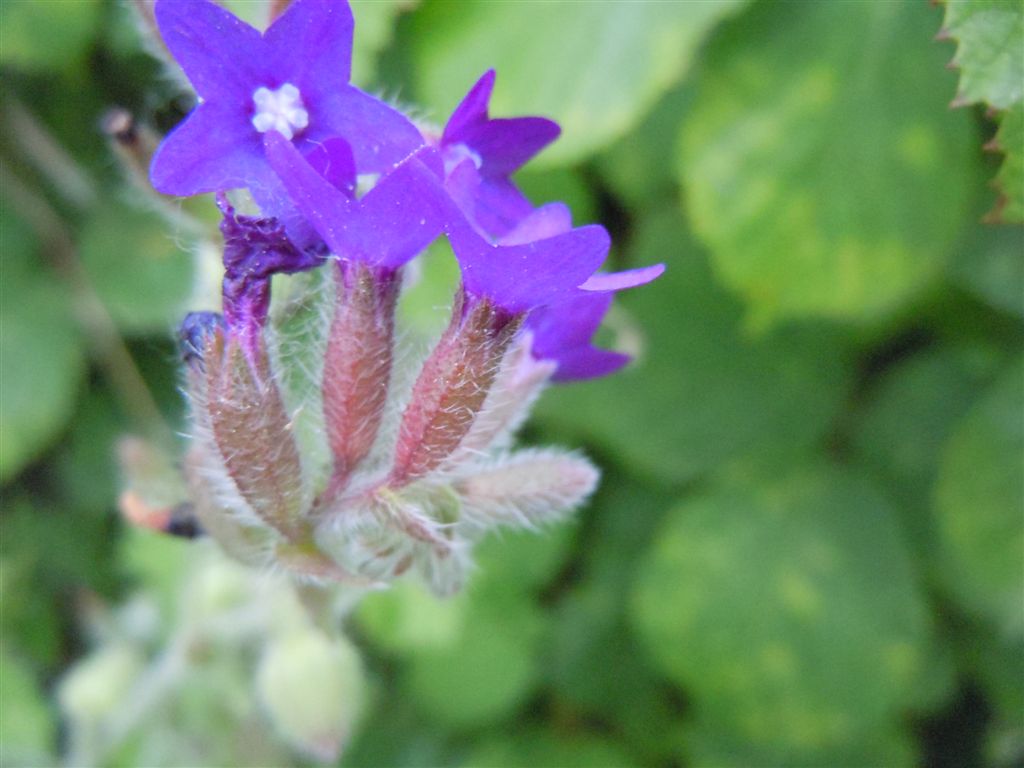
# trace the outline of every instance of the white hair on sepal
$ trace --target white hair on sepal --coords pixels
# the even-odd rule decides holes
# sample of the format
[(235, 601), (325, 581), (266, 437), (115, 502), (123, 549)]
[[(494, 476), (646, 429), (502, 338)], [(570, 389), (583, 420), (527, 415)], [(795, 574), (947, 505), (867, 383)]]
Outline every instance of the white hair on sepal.
[(590, 461), (578, 454), (557, 449), (527, 449), (502, 456), (476, 468), (474, 472), (454, 481), (452, 486), (462, 502), (458, 528), (485, 529), (505, 527), (534, 529), (542, 525), (563, 519), (585, 502), (597, 487), (600, 473)]

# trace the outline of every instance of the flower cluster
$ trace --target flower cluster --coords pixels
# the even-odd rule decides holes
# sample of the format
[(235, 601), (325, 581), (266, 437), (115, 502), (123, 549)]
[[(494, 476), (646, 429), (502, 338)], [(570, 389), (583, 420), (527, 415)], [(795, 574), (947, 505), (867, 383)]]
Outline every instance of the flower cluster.
[[(262, 34), (208, 0), (159, 0), (155, 14), (165, 43), (195, 88), (200, 104), (163, 142), (152, 161), (151, 182), (163, 194), (184, 196), (215, 192), (223, 215), (224, 269), (222, 313), (192, 313), (180, 330), (194, 425), (186, 472), (198, 521), (230, 552), (251, 563), (274, 563), (307, 578), (375, 584), (415, 569), (441, 594), (457, 589), (464, 579), (471, 543), (496, 526), (535, 526), (577, 507), (595, 487), (598, 473), (583, 457), (556, 450), (511, 450), (512, 435), (545, 384), (612, 373), (629, 358), (590, 343), (616, 292), (657, 278), (661, 265), (611, 274), (600, 272), (610, 240), (601, 226), (575, 227), (565, 204), (531, 205), (511, 175), (559, 134), (558, 125), (541, 117), (492, 118), (487, 111), (496, 73), (484, 73), (438, 132), (349, 84), (353, 18), (344, 0), (296, 0)], [(406, 265), (439, 237), (447, 237), (462, 274), (449, 323), (408, 387), (395, 373), (395, 311)], [(328, 308), (305, 343), (317, 359), (304, 367), (290, 363), (270, 297), (273, 275), (307, 273), (310, 286), (328, 281)], [(313, 413), (313, 439), (302, 439), (296, 427), (298, 412)], [(239, 214), (244, 199), (258, 205), (259, 216)]]

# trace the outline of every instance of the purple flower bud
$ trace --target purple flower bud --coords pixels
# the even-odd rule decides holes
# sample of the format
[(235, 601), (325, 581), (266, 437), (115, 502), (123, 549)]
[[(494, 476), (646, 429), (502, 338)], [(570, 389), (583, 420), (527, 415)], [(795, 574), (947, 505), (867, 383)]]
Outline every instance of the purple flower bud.
[(192, 312), (186, 315), (180, 326), (178, 336), (180, 354), (183, 362), (190, 366), (194, 370), (200, 372), (204, 371), (204, 360), (208, 346), (218, 332), (223, 332), (225, 327), (223, 318), (219, 313), (211, 312)]

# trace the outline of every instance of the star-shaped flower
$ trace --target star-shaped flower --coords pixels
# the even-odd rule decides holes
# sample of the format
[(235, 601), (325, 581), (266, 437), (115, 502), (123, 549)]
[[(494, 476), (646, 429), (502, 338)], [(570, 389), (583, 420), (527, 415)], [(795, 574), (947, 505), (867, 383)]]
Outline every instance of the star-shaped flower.
[(489, 237), (498, 238), (509, 232), (524, 217), (534, 208), (510, 179), (511, 175), (560, 134), (558, 123), (539, 117), (490, 118), (488, 106), (495, 82), (495, 72), (491, 69), (481, 77), (451, 115), (440, 140), (440, 146), (446, 167), (447, 185), (450, 193), (477, 228)]
[[(293, 142), (304, 155), (329, 138), (342, 137), (350, 144), (359, 173), (387, 171), (423, 144), (422, 135), (402, 114), (349, 84), (353, 18), (346, 0), (297, 0), (263, 34), (208, 0), (159, 0), (155, 14), (166, 45), (188, 76), (201, 100), (196, 109), (167, 137), (154, 157), (150, 180), (161, 193), (184, 196), (248, 186), (260, 205), (280, 203), (280, 187), (264, 155), (264, 137), (276, 133)], [(263, 211), (276, 216), (277, 210)]]

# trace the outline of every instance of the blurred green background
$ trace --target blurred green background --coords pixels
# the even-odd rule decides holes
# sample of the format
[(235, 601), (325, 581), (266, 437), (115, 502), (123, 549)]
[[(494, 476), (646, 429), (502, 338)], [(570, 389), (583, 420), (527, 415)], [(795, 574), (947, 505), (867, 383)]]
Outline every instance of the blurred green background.
[[(1024, 4), (1015, 0), (804, 2), (356, 1), (355, 81), (439, 123), (486, 67), (499, 71), (493, 115), (544, 114), (561, 122), (564, 136), (518, 176), (535, 202), (566, 199), (580, 223), (599, 221), (613, 232), (615, 267), (665, 261), (662, 280), (621, 297), (601, 337), (639, 360), (618, 376), (548, 391), (523, 439), (583, 448), (605, 471), (601, 490), (573, 522), (535, 535), (507, 535), (487, 542), (468, 592), (442, 603), (411, 584), (368, 598), (345, 625), (366, 667), (365, 710), (350, 735), (342, 766), (1007, 766), (1024, 764)], [(0, 763), (13, 766), (92, 758), (106, 765), (298, 765), (312, 762), (268, 736), (252, 690), (252, 648), (225, 641), (187, 655), (198, 672), (129, 725), (114, 723), (125, 691), (190, 614), (197, 545), (130, 532), (115, 511), (119, 482), (114, 444), (126, 433), (157, 439), (185, 428), (172, 330), (185, 310), (209, 308), (218, 275), (196, 245), (204, 236), (143, 192), (102, 127), (112, 107), (124, 108), (145, 128), (168, 131), (193, 103), (184, 82), (147, 51), (129, 7), (107, 0), (4, 0), (0, 5), (0, 269), (0, 478), (4, 482), (0, 538)], [(65, 674), (85, 657), (96, 679), (72, 692)], [(255, 24), (267, 11), (262, 2), (228, 3)], [(213, 206), (204, 200), (187, 204), (199, 221), (215, 222)], [(100, 744), (81, 744), (81, 719), (92, 716)], [(221, 584), (203, 598), (219, 606)]]

